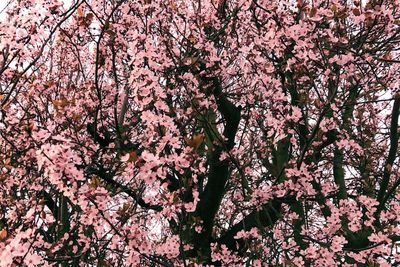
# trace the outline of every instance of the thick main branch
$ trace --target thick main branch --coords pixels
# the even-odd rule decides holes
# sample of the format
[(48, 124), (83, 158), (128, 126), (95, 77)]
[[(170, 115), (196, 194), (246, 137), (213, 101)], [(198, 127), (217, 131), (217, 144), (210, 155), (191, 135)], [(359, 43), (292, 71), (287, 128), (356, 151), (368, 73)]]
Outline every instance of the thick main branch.
[(400, 110), (400, 96), (397, 96), (394, 103), (391, 116), (390, 133), (390, 147), (388, 156), (385, 164), (384, 169), (383, 177), (381, 182), (380, 189), (377, 196), (377, 200), (379, 203), (377, 211), (376, 216), (379, 216), (380, 211), (384, 210), (385, 202), (385, 195), (388, 188), (392, 166), (396, 158), (397, 154), (399, 137), (398, 128), (398, 122)]
[(231, 150), (234, 146), (235, 136), (237, 131), (240, 119), (240, 109), (230, 102), (222, 91), (221, 81), (217, 78), (212, 78), (211, 80), (213, 93), (219, 110), (225, 121), (225, 127), (223, 133), (224, 138), (226, 139), (223, 143), (216, 146), (209, 159), (209, 169), (208, 180), (204, 190), (200, 196), (200, 200), (196, 209), (196, 215), (203, 221), (203, 231), (195, 237), (194, 244), (196, 249), (202, 254), (209, 254), (209, 248), (215, 216), (219, 209), (220, 204), (225, 192), (225, 186), (229, 176), (229, 164), (227, 160), (220, 160), (221, 153), (226, 150)]

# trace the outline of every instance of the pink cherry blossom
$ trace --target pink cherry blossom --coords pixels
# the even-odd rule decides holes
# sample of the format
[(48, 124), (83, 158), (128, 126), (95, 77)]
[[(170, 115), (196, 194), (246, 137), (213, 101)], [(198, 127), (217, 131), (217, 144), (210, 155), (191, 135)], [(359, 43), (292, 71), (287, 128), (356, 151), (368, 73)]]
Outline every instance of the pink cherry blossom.
[(234, 0), (41, 1), (23, 0), (0, 5), (0, 126), (0, 266), (345, 266), (364, 265), (399, 266), (400, 214), (399, 119), (400, 109), (400, 42), (399, 1), (308, 1)]

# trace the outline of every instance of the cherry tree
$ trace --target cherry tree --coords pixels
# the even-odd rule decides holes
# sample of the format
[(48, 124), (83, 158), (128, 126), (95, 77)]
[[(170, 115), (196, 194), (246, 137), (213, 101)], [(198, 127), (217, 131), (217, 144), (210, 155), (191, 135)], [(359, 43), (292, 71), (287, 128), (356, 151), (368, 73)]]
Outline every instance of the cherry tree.
[(400, 0), (345, 1), (227, 0), (19, 0), (9, 1), (1, 16), (0, 51), (0, 266), (380, 266), (400, 265), (400, 168), (398, 160), (400, 96)]

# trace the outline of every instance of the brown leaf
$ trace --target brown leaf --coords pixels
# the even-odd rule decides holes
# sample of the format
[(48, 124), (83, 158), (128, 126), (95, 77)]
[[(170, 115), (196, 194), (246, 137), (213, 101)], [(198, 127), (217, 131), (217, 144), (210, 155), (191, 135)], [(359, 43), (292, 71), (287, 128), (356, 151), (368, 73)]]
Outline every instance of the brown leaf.
[(297, 0), (297, 7), (301, 9), (302, 7), (303, 9), (304, 4), (303, 0)]
[(49, 81), (45, 81), (43, 84), (43, 86), (46, 90), (47, 89), (57, 84), (52, 80), (47, 80)]
[(138, 156), (136, 151), (133, 151), (128, 154), (130, 155), (128, 161), (129, 162), (136, 162), (138, 160)]
[(132, 207), (132, 205), (128, 203), (124, 203), (122, 207), (120, 207), (117, 211), (117, 215), (119, 216), (120, 220), (127, 216), (128, 214), (129, 216), (129, 212)]
[(178, 11), (178, 7), (176, 3), (175, 2), (171, 2), (170, 5), (171, 9), (174, 11)]
[(101, 182), (99, 178), (95, 175), (93, 175), (90, 180), (90, 182), (89, 186), (95, 189), (101, 184)]
[(197, 150), (203, 142), (204, 140), (204, 134), (198, 133), (193, 135), (192, 139), (186, 138), (185, 139), (186, 143), (195, 150)]
[(85, 22), (90, 24), (92, 21), (94, 17), (93, 13), (88, 13), (86, 16), (85, 20), (87, 21)]
[(93, 20), (94, 16), (92, 13), (88, 13), (86, 16), (78, 17), (78, 24), (81, 26), (83, 26), (87, 28), (90, 26)]
[(342, 19), (346, 19), (348, 16), (348, 14), (345, 9), (343, 9), (338, 12), (337, 13), (337, 18)]
[(352, 11), (355, 16), (360, 16), (361, 13), (359, 9), (358, 8), (354, 8)]
[(194, 44), (198, 43), (198, 39), (194, 36), (191, 34), (188, 38), (188, 39), (190, 42), (190, 43)]
[(384, 54), (383, 58), (386, 60), (392, 60), (392, 57), (390, 52), (388, 52)]
[(4, 161), (4, 166), (7, 170), (11, 170), (12, 168), (11, 162), (11, 158), (6, 158)]
[(23, 128), (26, 132), (31, 133), (33, 128), (34, 128), (34, 124), (33, 123), (29, 123), (29, 124), (23, 126)]
[(83, 10), (83, 6), (82, 5), (78, 7), (77, 12), (77, 16), (80, 18), (84, 17), (85, 15)]
[(38, 205), (44, 206), (46, 203), (46, 201), (43, 197), (38, 203)]
[(317, 13), (317, 9), (314, 7), (312, 8), (311, 9), (309, 15), (310, 17), (314, 17), (316, 14)]
[(2, 229), (0, 232), (0, 241), (3, 241), (7, 238), (8, 234), (7, 230), (6, 229)]
[(75, 122), (79, 121), (82, 117), (82, 115), (78, 113), (74, 113), (72, 116), (72, 118)]
[(4, 161), (4, 165), (10, 165), (11, 161), (11, 158), (6, 158)]
[(67, 99), (63, 98), (61, 99), (57, 99), (52, 101), (54, 108), (57, 110), (64, 108), (69, 104)]

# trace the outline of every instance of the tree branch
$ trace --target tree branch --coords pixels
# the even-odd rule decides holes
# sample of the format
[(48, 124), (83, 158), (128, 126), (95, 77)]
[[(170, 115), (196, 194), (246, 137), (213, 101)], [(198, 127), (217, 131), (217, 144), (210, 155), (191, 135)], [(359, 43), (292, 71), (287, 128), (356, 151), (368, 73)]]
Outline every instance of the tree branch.
[(280, 213), (282, 201), (281, 199), (274, 199), (262, 207), (264, 208), (259, 211), (254, 211), (247, 216), (242, 220), (234, 225), (234, 226), (218, 239), (218, 243), (226, 245), (230, 250), (241, 252), (245, 247), (245, 243), (243, 239), (235, 239), (236, 234), (242, 230), (247, 231), (251, 230), (254, 227), (259, 227), (261, 226), (266, 227), (274, 225), (280, 217), (281, 213)]
[(106, 172), (106, 170), (101, 167), (97, 170), (94, 170), (91, 172), (99, 177), (108, 184), (115, 188), (117, 188), (131, 197), (137, 202), (137, 204), (143, 208), (151, 210), (160, 211), (162, 210), (162, 206), (158, 205), (153, 205), (145, 202), (142, 198), (137, 195), (137, 193), (128, 187), (114, 180), (112, 175)]
[(214, 220), (216, 214), (218, 210), (225, 191), (225, 186), (229, 177), (228, 160), (220, 161), (221, 151), (233, 149), (235, 143), (234, 142), (240, 119), (240, 109), (231, 103), (222, 92), (221, 81), (217, 78), (212, 78), (213, 94), (215, 96), (218, 107), (219, 110), (225, 120), (225, 126), (223, 134), (226, 139), (224, 144), (216, 146), (210, 157), (210, 163), (208, 181), (203, 192), (200, 196), (200, 200), (196, 209), (196, 214), (199, 216), (203, 223), (203, 230), (195, 239), (195, 249), (199, 251), (202, 254), (209, 254), (209, 245), (211, 238)]
[(376, 217), (378, 218), (380, 213), (384, 208), (385, 204), (385, 196), (389, 183), (391, 171), (392, 166), (395, 160), (397, 155), (398, 143), (399, 139), (398, 126), (398, 122), (400, 110), (400, 95), (395, 97), (395, 99), (392, 111), (391, 119), (390, 134), (390, 147), (388, 157), (384, 167), (384, 171), (382, 180), (379, 191), (377, 196), (377, 200), (379, 203), (376, 213)]

